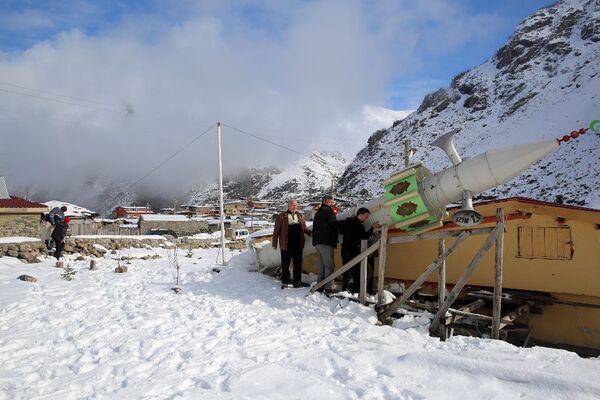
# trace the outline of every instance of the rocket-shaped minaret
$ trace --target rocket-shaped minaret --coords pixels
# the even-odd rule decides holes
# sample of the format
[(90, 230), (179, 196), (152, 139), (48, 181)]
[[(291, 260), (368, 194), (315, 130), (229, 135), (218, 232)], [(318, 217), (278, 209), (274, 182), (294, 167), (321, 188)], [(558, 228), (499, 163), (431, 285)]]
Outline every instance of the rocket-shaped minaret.
[[(395, 174), (384, 181), (384, 196), (361, 205), (371, 210), (370, 220), (412, 232), (420, 232), (441, 226), (441, 221), (447, 214), (445, 210), (448, 204), (462, 201), (462, 210), (454, 214), (453, 221), (459, 225), (470, 226), (481, 222), (483, 217), (472, 208), (472, 196), (508, 182), (533, 164), (553, 151), (562, 143), (586, 133), (589, 129), (583, 128), (561, 138), (513, 146), (489, 151), (463, 161), (453, 145), (453, 131), (435, 140), (432, 144), (444, 150), (454, 165), (432, 175), (421, 163), (411, 166)], [(352, 214), (355, 210), (348, 210), (337, 217), (342, 219)]]

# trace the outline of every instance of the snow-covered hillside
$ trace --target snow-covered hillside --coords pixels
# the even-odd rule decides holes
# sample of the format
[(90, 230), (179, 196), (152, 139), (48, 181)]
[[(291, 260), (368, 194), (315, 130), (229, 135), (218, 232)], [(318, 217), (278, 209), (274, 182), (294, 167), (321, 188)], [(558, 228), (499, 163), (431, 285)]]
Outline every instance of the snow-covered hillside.
[[(77, 271), (72, 282), (61, 279), (62, 270), (53, 267), (51, 257), (38, 264), (24, 264), (12, 257), (0, 258), (0, 399), (31, 399), (328, 399), (577, 399), (600, 399), (600, 359), (580, 359), (575, 353), (545, 348), (517, 348), (505, 342), (456, 336), (444, 343), (427, 335), (428, 318), (406, 317), (398, 327), (377, 326), (374, 309), (347, 301), (309, 293), (307, 288), (281, 290), (279, 282), (255, 271), (251, 252), (238, 253), (219, 274), (212, 271), (219, 249), (194, 250), (191, 257), (180, 257), (183, 291), (179, 294), (172, 293), (173, 279), (165, 249), (121, 249), (121, 255), (133, 258), (126, 274), (114, 274), (117, 261), (108, 254), (97, 262), (98, 270), (90, 271), (87, 261), (76, 261), (74, 255), (68, 255), (65, 263)], [(37, 283), (25, 283), (15, 278), (23, 273), (37, 277)], [(140, 256), (159, 254), (161, 259), (141, 260)]]
[[(587, 125), (600, 116), (600, 2), (596, 0), (563, 0), (555, 5), (538, 11), (523, 21), (505, 45), (485, 63), (455, 77), (449, 87), (426, 96), (418, 110), (403, 120), (388, 129), (375, 132), (340, 179), (340, 185), (343, 191), (376, 195), (382, 194), (381, 180), (403, 168), (403, 141), (409, 137), (416, 150), (413, 162), (423, 162), (434, 172), (449, 166), (450, 162), (442, 151), (429, 145), (438, 136), (456, 130), (455, 142), (461, 156), (470, 157), (491, 149), (562, 136)], [(600, 136), (590, 133), (572, 142), (561, 145), (559, 149), (536, 164), (510, 183), (486, 192), (483, 197), (503, 197), (520, 195), (551, 201), (559, 194), (564, 195), (566, 203), (600, 207)]]
[[(280, 199), (284, 201), (289, 198), (293, 197), (304, 200), (330, 190), (332, 181), (342, 175), (349, 162), (344, 156), (336, 152), (315, 152), (288, 165), (283, 165), (279, 167), (252, 167), (233, 176), (224, 177), (224, 187), (225, 197), (229, 199), (245, 198), (252, 197), (266, 199)], [(199, 204), (214, 202), (218, 200), (218, 187), (216, 183), (195, 187), (190, 193), (189, 202)]]

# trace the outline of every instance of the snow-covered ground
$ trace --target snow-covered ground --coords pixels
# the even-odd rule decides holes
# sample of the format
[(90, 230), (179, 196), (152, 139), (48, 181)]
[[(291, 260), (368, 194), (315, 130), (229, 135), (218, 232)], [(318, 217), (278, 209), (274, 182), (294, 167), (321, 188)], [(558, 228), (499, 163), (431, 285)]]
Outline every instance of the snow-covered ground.
[[(308, 293), (307, 288), (281, 290), (278, 282), (253, 270), (251, 253), (227, 253), (234, 258), (220, 273), (213, 272), (220, 249), (194, 250), (191, 258), (181, 256), (183, 290), (179, 295), (170, 290), (174, 285), (165, 249), (133, 249), (120, 251), (122, 256), (138, 257), (157, 253), (164, 257), (156, 260), (133, 259), (126, 274), (114, 274), (117, 261), (108, 256), (98, 261), (98, 271), (89, 271), (87, 261), (76, 261), (70, 255), (65, 262), (77, 271), (73, 281), (61, 280), (62, 269), (53, 268), (53, 259), (47, 257), (41, 264), (24, 264), (11, 257), (0, 258), (0, 399), (80, 399), (103, 398), (134, 399), (359, 399), (600, 399), (600, 359), (582, 359), (573, 353), (545, 348), (518, 348), (503, 342), (461, 337), (442, 342), (423, 333), (423, 329), (403, 329), (377, 326), (374, 310), (348, 301)], [(33, 284), (15, 279), (22, 274), (34, 275), (39, 281)], [(412, 318), (417, 324), (396, 324), (401, 327), (419, 325), (419, 318)]]

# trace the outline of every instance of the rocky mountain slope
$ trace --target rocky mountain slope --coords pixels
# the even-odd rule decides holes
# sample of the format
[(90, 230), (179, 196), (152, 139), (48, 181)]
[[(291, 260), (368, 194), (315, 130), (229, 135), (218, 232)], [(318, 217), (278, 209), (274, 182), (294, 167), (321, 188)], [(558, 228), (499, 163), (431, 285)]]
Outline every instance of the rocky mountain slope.
[[(410, 139), (416, 151), (412, 162), (422, 162), (434, 172), (450, 166), (450, 162), (443, 152), (429, 144), (438, 136), (455, 130), (455, 143), (461, 157), (471, 157), (487, 150), (562, 136), (582, 127), (587, 127), (591, 121), (600, 117), (600, 0), (563, 0), (552, 6), (541, 9), (521, 22), (506, 44), (487, 61), (479, 66), (456, 76), (449, 86), (426, 96), (417, 111), (391, 127), (374, 133), (339, 180), (340, 188), (346, 192), (374, 196), (382, 194), (381, 180), (403, 168), (403, 144), (405, 139)], [(484, 193), (479, 198), (525, 196), (552, 202), (558, 194), (563, 195), (566, 203), (600, 207), (600, 136), (590, 132), (578, 139), (561, 145), (559, 149), (537, 163), (511, 182)]]
[[(234, 199), (251, 197), (265, 199), (284, 200), (293, 197), (303, 201), (331, 189), (332, 179), (337, 179), (343, 172), (350, 162), (342, 154), (334, 152), (315, 152), (298, 160), (294, 163), (284, 168), (270, 166), (264, 167), (251, 167), (233, 176), (224, 177), (224, 193), (226, 199)], [(190, 192), (188, 203), (195, 204), (215, 203), (218, 199), (218, 187), (217, 182), (193, 188)]]

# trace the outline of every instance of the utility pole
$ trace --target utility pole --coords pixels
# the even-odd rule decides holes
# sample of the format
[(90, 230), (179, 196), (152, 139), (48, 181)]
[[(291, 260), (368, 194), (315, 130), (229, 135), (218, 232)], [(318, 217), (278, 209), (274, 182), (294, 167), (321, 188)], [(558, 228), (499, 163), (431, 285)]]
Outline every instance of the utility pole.
[(224, 215), (224, 207), (223, 184), (222, 172), (221, 137), (221, 125), (219, 121), (217, 124), (217, 139), (218, 161), (218, 176), (219, 186), (220, 208), (220, 216), (221, 238), (221, 245), (222, 265), (225, 266), (226, 265), (225, 254), (225, 238)]

